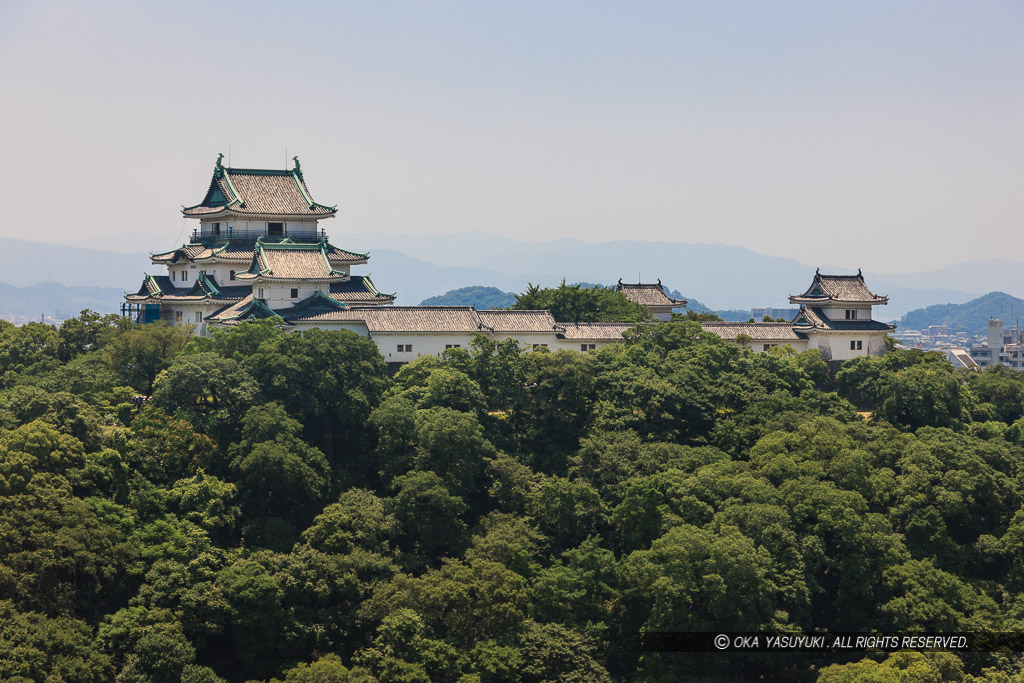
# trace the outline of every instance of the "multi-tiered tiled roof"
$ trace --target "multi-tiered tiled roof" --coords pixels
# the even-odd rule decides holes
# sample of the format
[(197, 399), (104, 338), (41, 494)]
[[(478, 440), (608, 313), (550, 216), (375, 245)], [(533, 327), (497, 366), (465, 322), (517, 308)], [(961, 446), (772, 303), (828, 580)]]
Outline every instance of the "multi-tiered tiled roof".
[[(314, 201), (308, 190), (297, 157), (291, 170), (241, 169), (223, 166), (221, 154), (216, 161), (213, 177), (203, 201), (182, 211), (186, 217), (202, 219), (202, 228), (193, 232), (192, 241), (178, 248), (150, 256), (153, 264), (168, 267), (171, 276), (147, 276), (137, 292), (125, 295), (132, 312), (144, 312), (148, 321), (156, 316), (172, 321), (204, 323), (283, 315), (283, 310), (270, 309), (269, 301), (294, 303), (289, 319), (327, 315), (354, 305), (390, 305), (396, 296), (380, 292), (368, 276), (351, 276), (350, 267), (368, 262), (368, 254), (344, 250), (328, 242), (326, 234), (315, 226), (320, 219), (333, 217), (337, 209)], [(306, 299), (297, 301), (297, 292), (302, 291)], [(216, 277), (229, 281), (230, 286), (223, 286)], [(232, 216), (242, 224), (236, 229)]]
[(310, 243), (295, 243), (290, 240), (266, 243), (261, 238), (256, 241), (252, 260), (248, 271), (236, 274), (238, 280), (314, 280), (323, 281), (342, 280), (347, 276), (346, 272), (335, 270), (328, 257), (326, 242)]
[(790, 295), (789, 299), (791, 303), (818, 306), (823, 306), (835, 303), (868, 303), (874, 305), (885, 305), (889, 298), (876, 295), (867, 288), (862, 274), (859, 269), (857, 275), (822, 275), (819, 269), (806, 292), (801, 295)]
[(202, 201), (194, 206), (183, 208), (182, 212), (186, 217), (207, 218), (230, 214), (270, 216), (286, 216), (327, 218), (336, 215), (336, 208), (317, 203), (313, 200), (305, 183), (297, 157), (292, 170), (238, 169), (223, 166), (221, 154), (216, 163), (213, 177), (208, 190)]

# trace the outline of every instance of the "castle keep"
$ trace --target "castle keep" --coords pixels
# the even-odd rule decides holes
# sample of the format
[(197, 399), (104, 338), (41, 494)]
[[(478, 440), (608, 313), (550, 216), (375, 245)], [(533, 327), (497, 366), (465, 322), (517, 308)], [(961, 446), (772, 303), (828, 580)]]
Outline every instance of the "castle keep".
[[(335, 217), (337, 208), (316, 202), (310, 194), (297, 157), (291, 170), (239, 169), (224, 166), (220, 155), (202, 202), (182, 209), (183, 216), (200, 221), (189, 242), (176, 249), (151, 255), (152, 264), (167, 271), (145, 277), (138, 291), (127, 294), (121, 311), (141, 322), (165, 321), (170, 324), (193, 324), (204, 336), (213, 327), (228, 327), (247, 320), (273, 318), (287, 329), (346, 329), (373, 339), (388, 362), (408, 362), (421, 355), (441, 354), (445, 349), (467, 346), (478, 333), (497, 341), (513, 338), (522, 348), (584, 351), (619, 342), (634, 323), (567, 323), (555, 321), (549, 311), (477, 310), (470, 306), (394, 306), (395, 295), (380, 292), (368, 276), (353, 274), (351, 268), (367, 264), (370, 256), (332, 245), (319, 222)], [(789, 297), (801, 309), (790, 322), (744, 323), (704, 322), (702, 328), (727, 340), (743, 343), (759, 353), (784, 344), (798, 350), (819, 349), (826, 360), (842, 360), (885, 352), (884, 334), (895, 327), (872, 319), (872, 308), (888, 302), (868, 289), (860, 272), (856, 275), (825, 275), (817, 272), (805, 293)], [(687, 301), (670, 298), (661, 283), (619, 283), (615, 288), (661, 321), (671, 320), (673, 310), (685, 307)]]

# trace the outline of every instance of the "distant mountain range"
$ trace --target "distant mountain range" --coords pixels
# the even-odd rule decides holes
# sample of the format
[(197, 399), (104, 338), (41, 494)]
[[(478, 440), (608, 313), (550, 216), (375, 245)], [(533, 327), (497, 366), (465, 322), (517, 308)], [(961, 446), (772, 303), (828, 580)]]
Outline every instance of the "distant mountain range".
[[(519, 241), (478, 232), (445, 235), (353, 234), (333, 240), (348, 248), (371, 251), (374, 281), (384, 289), (411, 276), (410, 266), (417, 269), (416, 285), (424, 298), (465, 286), (493, 286), (506, 291), (522, 291), (529, 282), (555, 287), (563, 277), (570, 282), (655, 281), (659, 279), (671, 289), (687, 292), (713, 309), (748, 309), (761, 306), (788, 307), (788, 295), (806, 290), (816, 267), (789, 259), (762, 255), (745, 248), (721, 244), (697, 244), (624, 241), (589, 244), (578, 240), (562, 239), (546, 243)], [(991, 281), (993, 271), (1007, 278), (999, 288), (1012, 290), (1010, 283), (1021, 282), (1019, 294), (1024, 295), (1024, 263), (992, 260), (966, 263), (936, 271), (890, 275), (864, 273), (870, 287), (891, 299), (887, 308), (879, 310), (885, 320), (898, 318), (909, 310), (936, 303), (962, 303), (996, 287), (981, 289), (976, 283)], [(428, 277), (438, 268), (458, 268), (462, 277), (476, 270), (473, 279), (451, 284), (457, 277), (447, 278), (439, 287)], [(398, 249), (404, 258), (392, 267), (384, 257), (395, 255)], [(856, 272), (851, 268), (821, 267), (825, 272)], [(467, 263), (484, 267), (467, 269)], [(384, 280), (385, 274), (396, 279)], [(424, 261), (433, 268), (423, 268)]]
[[(397, 293), (399, 303), (412, 304), (465, 287), (493, 287), (505, 292), (522, 292), (530, 282), (553, 287), (562, 280), (588, 282), (661, 281), (672, 290), (686, 292), (694, 310), (699, 302), (714, 310), (735, 309), (737, 316), (755, 306), (787, 307), (787, 295), (802, 292), (809, 284), (816, 266), (785, 258), (762, 255), (740, 246), (630, 241), (590, 244), (565, 238), (546, 243), (519, 241), (478, 232), (443, 235), (347, 234), (335, 231), (331, 241), (344, 248), (371, 252), (371, 263), (357, 272), (370, 273), (381, 291)], [(51, 281), (73, 287), (107, 287), (136, 291), (144, 272), (158, 273), (145, 253), (119, 253), (98, 249), (0, 238), (0, 280), (19, 287)], [(963, 303), (993, 289), (1024, 297), (1024, 263), (997, 259), (962, 263), (929, 272), (884, 275), (864, 273), (870, 288), (889, 297), (889, 306), (878, 311), (880, 319), (893, 320), (912, 310), (936, 304)], [(50, 301), (47, 310), (72, 310), (76, 304), (68, 297)], [(853, 270), (823, 266), (825, 272), (849, 272)], [(162, 241), (153, 245), (155, 251), (171, 246)], [(99, 238), (90, 244), (108, 244)]]
[(1007, 326), (1016, 325), (1017, 319), (1024, 316), (1024, 299), (1014, 297), (1003, 292), (995, 291), (962, 304), (938, 304), (908, 312), (897, 323), (899, 329), (912, 329), (923, 330), (932, 325), (947, 325), (955, 332), (966, 332), (974, 334), (985, 334), (989, 317), (1002, 319)]
[(25, 318), (39, 320), (41, 316), (46, 316), (48, 322), (78, 315), (84, 308), (103, 313), (117, 313), (123, 299), (123, 292), (122, 288), (69, 286), (52, 282), (46, 282), (21, 288), (0, 282), (0, 318), (20, 322)]

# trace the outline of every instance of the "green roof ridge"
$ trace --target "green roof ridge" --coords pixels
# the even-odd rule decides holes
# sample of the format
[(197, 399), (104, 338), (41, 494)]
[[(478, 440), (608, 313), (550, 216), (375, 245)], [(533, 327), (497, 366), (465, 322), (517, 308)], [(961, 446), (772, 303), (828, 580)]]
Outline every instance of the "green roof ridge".
[(262, 312), (268, 317), (276, 317), (281, 318), (281, 316), (270, 308), (263, 299), (253, 297), (251, 301), (247, 304), (234, 316), (223, 318), (227, 321), (238, 320), (245, 318), (254, 312)]
[(314, 208), (316, 203), (314, 202), (304, 186), (301, 174), (294, 172), (290, 174), (300, 193), (310, 209)]
[(223, 174), (223, 178), (230, 191), (234, 195), (234, 199), (228, 202), (224, 206), (226, 208), (237, 202), (240, 207), (245, 207), (245, 202), (233, 184), (230, 177), (230, 168), (227, 172)]
[(162, 296), (162, 289), (159, 285), (154, 276), (145, 273), (145, 281), (152, 284), (152, 288), (155, 290), (156, 294), (153, 296)]
[(359, 257), (368, 258), (368, 252), (364, 253), (356, 252), (338, 247), (328, 242), (327, 241), (326, 246), (332, 249)]
[(220, 291), (212, 279), (206, 273), (200, 273), (197, 281), (202, 283), (202, 287), (207, 291), (207, 296), (211, 295), (215, 297), (220, 295)]
[(369, 291), (376, 296), (380, 296), (392, 298), (396, 298), (396, 293), (392, 293), (388, 294), (383, 293), (378, 290), (372, 280), (369, 274), (362, 276), (363, 280), (368, 286)]
[(294, 305), (293, 309), (301, 307), (304, 309), (312, 306), (314, 302), (322, 302), (330, 306), (343, 310), (349, 308), (349, 305), (336, 300), (317, 289), (312, 295)]

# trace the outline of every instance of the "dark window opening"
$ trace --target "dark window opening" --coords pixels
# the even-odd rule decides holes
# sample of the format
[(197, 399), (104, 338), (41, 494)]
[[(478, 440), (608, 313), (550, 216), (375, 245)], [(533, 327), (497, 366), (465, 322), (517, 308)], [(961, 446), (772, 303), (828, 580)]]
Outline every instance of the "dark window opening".
[(299, 297), (299, 289), (295, 288), (291, 288), (291, 298), (295, 299)]
[(277, 222), (269, 222), (268, 225), (268, 236), (283, 236), (284, 232), (284, 224)]

